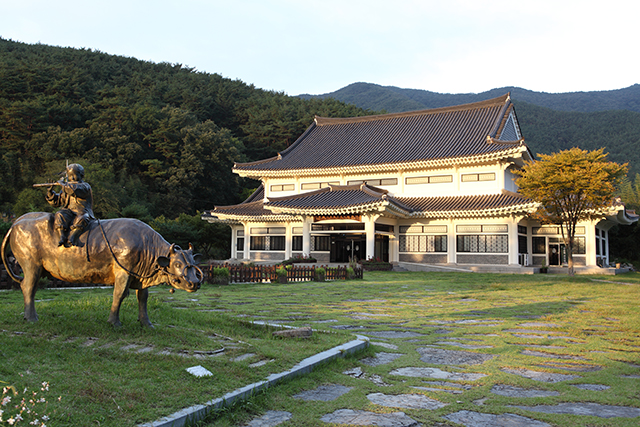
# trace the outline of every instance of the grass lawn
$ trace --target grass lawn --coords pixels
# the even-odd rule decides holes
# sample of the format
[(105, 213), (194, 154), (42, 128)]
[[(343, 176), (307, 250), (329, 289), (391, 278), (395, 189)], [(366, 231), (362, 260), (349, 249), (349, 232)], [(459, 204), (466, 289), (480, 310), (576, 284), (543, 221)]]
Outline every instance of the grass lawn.
[[(19, 292), (0, 292), (0, 381), (37, 391), (44, 380), (50, 383), (47, 412), (54, 426), (82, 425), (128, 426), (170, 415), (176, 410), (216, 398), (238, 387), (264, 379), (268, 374), (285, 370), (304, 358), (352, 339), (353, 333), (368, 333), (393, 330), (419, 332), (418, 338), (396, 339), (375, 338), (365, 357), (380, 352), (401, 353), (392, 363), (374, 367), (359, 364), (360, 355), (331, 363), (307, 375), (276, 387), (210, 420), (208, 426), (237, 426), (268, 410), (291, 411), (293, 419), (281, 426), (327, 426), (319, 418), (340, 408), (362, 409), (374, 412), (402, 411), (424, 425), (447, 424), (441, 416), (463, 409), (497, 414), (507, 412), (532, 417), (532, 413), (507, 405), (533, 405), (581, 402), (640, 407), (640, 379), (636, 378), (640, 361), (640, 275), (570, 277), (550, 275), (527, 276), (455, 273), (417, 273), (369, 272), (362, 281), (286, 284), (234, 284), (224, 287), (205, 285), (195, 294), (180, 292), (169, 294), (166, 287), (155, 288), (149, 300), (149, 315), (156, 328), (151, 330), (138, 327), (136, 297), (128, 297), (120, 314), (125, 327), (115, 330), (106, 321), (111, 301), (111, 290), (38, 290), (36, 307), (41, 320), (33, 325), (22, 321), (22, 298)], [(392, 369), (408, 366), (427, 367), (487, 374), (477, 381), (456, 381), (470, 389), (459, 395), (413, 389), (429, 384), (425, 379), (390, 375)], [(471, 366), (427, 365), (415, 348), (433, 346), (462, 350), (443, 341), (482, 345), (485, 349), (467, 350), (495, 356), (489, 362)], [(437, 410), (396, 409), (374, 405), (365, 397), (370, 393), (398, 394), (419, 392), (449, 405)], [(296, 326), (312, 326), (316, 332), (311, 340), (287, 340), (271, 338), (271, 330), (249, 325), (245, 320), (264, 320)], [(342, 384), (355, 389), (332, 402), (303, 402), (291, 396), (322, 384)], [(489, 392), (497, 384), (557, 391), (560, 395), (541, 398), (509, 398)], [(538, 382), (502, 371), (506, 368), (525, 368), (538, 371), (579, 375), (578, 379), (554, 383)], [(556, 426), (586, 426), (584, 417), (535, 413), (534, 418)], [(636, 426), (639, 419), (587, 417), (589, 426)], [(388, 388), (342, 374), (344, 370), (359, 366), (369, 375), (380, 375)], [(184, 369), (199, 364), (214, 372), (214, 378), (195, 378)], [(570, 386), (579, 383), (608, 385), (609, 389), (599, 393)], [(230, 359), (250, 352), (256, 356), (234, 363)], [(378, 346), (376, 342), (393, 343), (398, 350)], [(262, 360), (270, 362), (253, 369), (249, 364)], [(224, 355), (208, 355), (224, 347)], [(522, 326), (536, 322), (547, 326)], [(544, 353), (561, 357), (545, 358)]]

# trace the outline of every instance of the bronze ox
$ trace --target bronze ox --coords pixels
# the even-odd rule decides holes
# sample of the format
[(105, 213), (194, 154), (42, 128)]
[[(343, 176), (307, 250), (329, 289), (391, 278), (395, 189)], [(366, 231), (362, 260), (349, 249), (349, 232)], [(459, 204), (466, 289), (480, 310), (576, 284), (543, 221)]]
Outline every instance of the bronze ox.
[[(199, 289), (204, 275), (197, 265), (199, 255), (194, 255), (192, 245), (185, 251), (174, 244), (170, 244), (158, 233), (146, 224), (134, 219), (116, 219), (92, 222), (90, 226), (80, 237), (78, 246), (70, 247), (58, 246), (53, 214), (37, 212), (23, 215), (16, 220), (2, 242), (2, 260), (11, 277), (20, 284), (24, 299), (24, 318), (29, 321), (38, 321), (34, 303), (38, 280), (45, 271), (52, 276), (66, 282), (114, 285), (113, 300), (108, 321), (115, 326), (121, 326), (119, 315), (120, 305), (131, 289), (136, 290), (139, 310), (138, 319), (142, 325), (152, 326), (147, 313), (148, 287), (166, 283), (175, 288), (193, 292)], [(22, 268), (25, 277), (18, 276), (8, 265), (6, 258), (7, 242), (19, 264)]]

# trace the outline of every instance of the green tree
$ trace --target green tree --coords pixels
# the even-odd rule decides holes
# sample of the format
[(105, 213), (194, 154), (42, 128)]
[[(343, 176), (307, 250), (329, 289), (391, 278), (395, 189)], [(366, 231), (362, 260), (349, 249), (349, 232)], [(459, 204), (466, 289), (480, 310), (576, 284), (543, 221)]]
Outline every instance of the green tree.
[(588, 151), (574, 147), (551, 155), (540, 155), (541, 161), (527, 162), (524, 168), (516, 173), (521, 176), (516, 181), (521, 194), (540, 203), (536, 216), (541, 222), (560, 225), (567, 250), (569, 275), (575, 275), (573, 259), (576, 226), (580, 221), (602, 218), (606, 210), (612, 206), (617, 185), (627, 172), (627, 166), (607, 161), (604, 149)]

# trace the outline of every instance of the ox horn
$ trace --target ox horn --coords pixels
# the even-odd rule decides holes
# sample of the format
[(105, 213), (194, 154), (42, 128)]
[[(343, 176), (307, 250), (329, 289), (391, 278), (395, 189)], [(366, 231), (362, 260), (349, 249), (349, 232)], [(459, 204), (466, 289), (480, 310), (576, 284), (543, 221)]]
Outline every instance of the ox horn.
[(194, 248), (192, 244), (193, 243), (189, 243), (189, 250), (193, 252)]
[(171, 244), (170, 250), (170, 254), (175, 254), (175, 246), (176, 246), (174, 242), (173, 244)]

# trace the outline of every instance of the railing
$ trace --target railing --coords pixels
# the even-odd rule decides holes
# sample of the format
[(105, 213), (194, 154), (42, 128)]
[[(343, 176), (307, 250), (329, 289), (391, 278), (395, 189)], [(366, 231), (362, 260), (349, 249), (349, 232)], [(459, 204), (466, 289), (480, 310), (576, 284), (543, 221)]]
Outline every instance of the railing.
[[(213, 278), (212, 269), (221, 267), (226, 268), (229, 272), (229, 283), (250, 283), (273, 282), (278, 281), (277, 266), (271, 265), (263, 265), (249, 266), (234, 264), (223, 264), (211, 263), (206, 266), (201, 266), (205, 276), (205, 282), (214, 283), (217, 281)], [(361, 266), (354, 268), (353, 275), (349, 277), (348, 267), (344, 266), (332, 267), (324, 266), (309, 266), (295, 265), (287, 269), (287, 282), (306, 282), (316, 280), (316, 268), (322, 267), (325, 271), (325, 280), (345, 280), (349, 278), (363, 279), (363, 270)]]
[[(214, 267), (225, 267), (229, 272), (229, 283), (247, 283), (278, 282), (278, 276), (276, 270), (276, 266), (265, 266), (263, 265), (251, 266), (232, 264), (221, 264), (211, 263), (209, 264), (200, 266), (205, 276), (204, 281), (210, 283), (214, 283), (212, 271)], [(325, 280), (346, 280), (350, 278), (347, 266), (330, 267), (325, 265), (294, 265), (287, 269), (287, 282), (306, 282), (316, 280), (316, 268), (322, 267), (325, 271)], [(13, 281), (8, 275), (0, 261), (0, 289), (15, 289), (19, 288), (19, 284)], [(66, 283), (57, 279), (49, 279), (47, 287), (89, 286), (87, 285)], [(357, 266), (353, 271), (351, 278), (358, 279), (363, 279), (363, 267)]]

